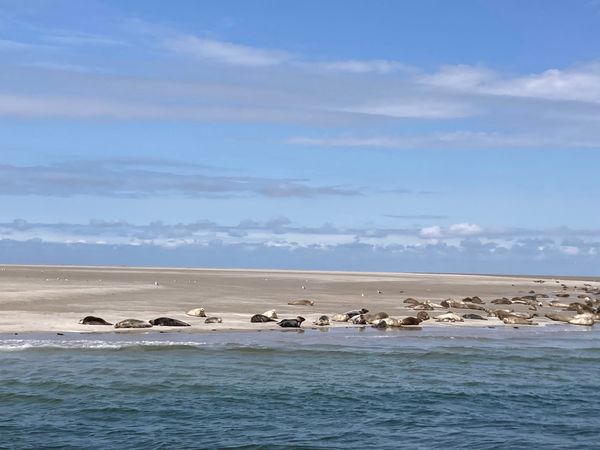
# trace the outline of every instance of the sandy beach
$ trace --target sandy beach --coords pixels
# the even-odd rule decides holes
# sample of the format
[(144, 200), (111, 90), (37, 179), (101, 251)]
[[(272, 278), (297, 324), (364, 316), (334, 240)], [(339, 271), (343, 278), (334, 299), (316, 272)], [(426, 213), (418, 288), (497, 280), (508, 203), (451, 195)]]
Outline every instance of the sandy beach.
[[(372, 312), (386, 311), (392, 317), (416, 316), (416, 312), (403, 301), (409, 297), (438, 304), (445, 299), (479, 296), (487, 307), (507, 308), (516, 312), (528, 312), (528, 305), (491, 305), (491, 300), (502, 297), (513, 298), (534, 293), (547, 296), (540, 299), (544, 305), (537, 309), (534, 322), (541, 326), (553, 322), (544, 317), (544, 313), (560, 311), (547, 305), (550, 301), (559, 300), (564, 304), (582, 300), (577, 297), (600, 286), (598, 279), (551, 278), (401, 273), (355, 273), (147, 268), (42, 266), (0, 266), (0, 333), (51, 332), (140, 332), (134, 329), (115, 329), (107, 326), (78, 324), (79, 320), (88, 315), (99, 316), (112, 323), (131, 318), (145, 320), (167, 316), (187, 322), (191, 327), (156, 327), (149, 329), (156, 331), (174, 330), (190, 332), (280, 329), (276, 323), (250, 323), (250, 316), (272, 309), (277, 311), (279, 318), (294, 318), (299, 315), (306, 318), (302, 328), (314, 327), (312, 322), (322, 315), (331, 315), (362, 307)], [(453, 323), (440, 323), (433, 320), (422, 322), (421, 327), (508, 326), (496, 317), (485, 317), (489, 320), (469, 320)], [(187, 316), (184, 312), (197, 307), (205, 308), (207, 316), (222, 317), (223, 323), (205, 324), (204, 318)], [(451, 310), (458, 314), (483, 312), (461, 309), (439, 308), (427, 312), (433, 317)], [(314, 306), (291, 306), (287, 302), (297, 299), (309, 299), (315, 302)], [(332, 327), (356, 326), (346, 322), (332, 322)], [(569, 297), (557, 298), (556, 294), (567, 292)], [(563, 308), (561, 312), (576, 314)], [(589, 294), (593, 301), (596, 294)]]

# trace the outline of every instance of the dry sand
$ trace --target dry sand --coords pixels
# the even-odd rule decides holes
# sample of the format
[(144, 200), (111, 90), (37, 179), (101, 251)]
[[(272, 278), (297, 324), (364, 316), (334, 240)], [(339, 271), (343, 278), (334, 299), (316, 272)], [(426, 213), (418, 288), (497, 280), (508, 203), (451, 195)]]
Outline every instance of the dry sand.
[[(280, 318), (293, 318), (300, 315), (307, 319), (303, 327), (313, 327), (312, 322), (322, 314), (330, 315), (364, 307), (372, 312), (385, 311), (394, 317), (415, 316), (417, 312), (407, 308), (403, 301), (408, 297), (439, 303), (442, 299), (478, 296), (488, 303), (494, 298), (526, 295), (530, 290), (551, 296), (548, 300), (555, 299), (554, 294), (562, 291), (555, 278), (544, 278), (545, 284), (533, 283), (541, 277), (517, 277), (433, 274), (310, 272), (104, 267), (15, 266), (0, 266), (0, 333), (47, 332), (135, 332), (140, 330), (116, 330), (112, 327), (81, 325), (77, 322), (86, 315), (99, 316), (112, 323), (129, 318), (147, 320), (163, 316), (179, 319), (193, 325), (185, 328), (155, 327), (149, 330), (172, 330), (189, 331), (281, 329), (274, 323), (254, 324), (248, 322), (251, 315), (275, 308)], [(599, 279), (560, 279), (569, 286), (570, 298), (557, 299), (566, 303), (578, 301), (577, 295), (583, 293), (584, 282), (599, 287)], [(454, 324), (436, 323), (430, 319), (421, 326), (506, 326), (495, 317), (487, 321), (472, 320)], [(209, 316), (223, 317), (223, 324), (204, 324), (204, 318), (186, 316), (185, 311), (202, 306)], [(291, 300), (304, 298), (316, 301), (314, 307), (286, 305)], [(541, 308), (535, 321), (543, 325), (551, 322), (542, 316), (550, 308)], [(516, 311), (528, 311), (525, 305), (510, 305)], [(462, 309), (454, 311), (459, 314), (480, 312)], [(448, 311), (444, 309), (428, 312), (433, 316)], [(352, 326), (346, 323), (333, 323), (335, 327)]]

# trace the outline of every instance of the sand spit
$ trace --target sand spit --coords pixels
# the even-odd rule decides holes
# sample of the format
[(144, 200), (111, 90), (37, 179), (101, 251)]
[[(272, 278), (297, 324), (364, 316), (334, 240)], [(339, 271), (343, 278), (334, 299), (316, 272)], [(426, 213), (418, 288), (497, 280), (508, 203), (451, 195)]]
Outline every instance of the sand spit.
[[(540, 326), (555, 323), (544, 314), (562, 313), (570, 317), (587, 312), (568, 308), (575, 303), (596, 307), (600, 297), (600, 281), (592, 279), (460, 275), (397, 273), (352, 273), (283, 271), (174, 269), (98, 267), (12, 266), (0, 266), (0, 333), (49, 332), (136, 332), (128, 329), (115, 330), (107, 326), (78, 324), (82, 318), (89, 315), (100, 317), (113, 324), (131, 318), (147, 321), (160, 317), (168, 317), (189, 323), (184, 332), (280, 329), (276, 322), (250, 323), (250, 316), (276, 309), (279, 319), (306, 318), (303, 328), (312, 328), (319, 317), (365, 308), (372, 312), (385, 312), (396, 318), (416, 317), (419, 311), (425, 310), (432, 319), (421, 322), (420, 327), (452, 327), (529, 326), (523, 324), (507, 323), (495, 315), (489, 317), (488, 310), (504, 310), (522, 316), (532, 315), (531, 321)], [(476, 313), (488, 320), (465, 319), (461, 322), (436, 322), (435, 317), (450, 311), (459, 316)], [(205, 317), (193, 317), (185, 313), (196, 308), (204, 308), (208, 317), (222, 318), (222, 323), (205, 323)], [(348, 322), (332, 322), (331, 327), (358, 326)], [(313, 300), (315, 305), (297, 304), (298, 300)], [(155, 331), (174, 330), (170, 327), (153, 327)]]

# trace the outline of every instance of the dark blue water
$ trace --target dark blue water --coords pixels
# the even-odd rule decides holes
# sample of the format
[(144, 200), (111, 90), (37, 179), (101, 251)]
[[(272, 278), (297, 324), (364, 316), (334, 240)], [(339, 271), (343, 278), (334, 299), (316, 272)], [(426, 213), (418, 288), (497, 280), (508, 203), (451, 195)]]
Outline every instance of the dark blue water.
[(240, 333), (212, 335), (175, 334), (113, 335), (38, 337), (5, 336), (0, 342), (0, 448), (147, 448), (151, 449), (204, 448), (594, 448), (600, 447), (600, 330), (575, 327), (550, 326), (537, 329), (450, 329), (382, 332), (372, 329), (293, 332)]

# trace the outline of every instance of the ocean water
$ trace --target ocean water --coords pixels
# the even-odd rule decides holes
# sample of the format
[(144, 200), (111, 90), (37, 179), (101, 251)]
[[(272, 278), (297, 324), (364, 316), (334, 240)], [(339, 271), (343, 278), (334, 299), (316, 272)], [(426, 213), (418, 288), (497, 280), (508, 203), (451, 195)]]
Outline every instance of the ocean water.
[(381, 331), (369, 328), (322, 331), (199, 334), (173, 333), (68, 335), (62, 336), (1, 336), (0, 350), (0, 448), (38, 449), (131, 448), (158, 449), (235, 448), (344, 448), (600, 448), (600, 329), (554, 325), (544, 327), (461, 329), (446, 327), (437, 329)]

